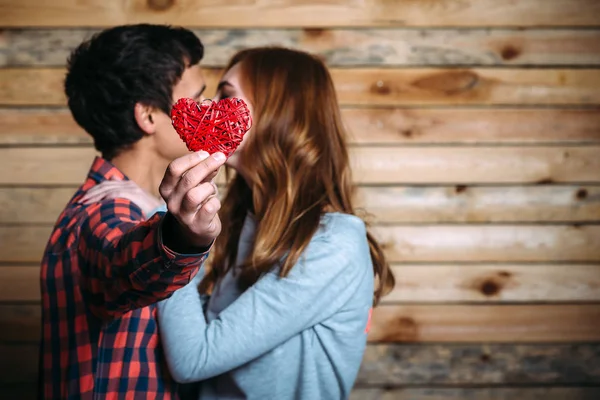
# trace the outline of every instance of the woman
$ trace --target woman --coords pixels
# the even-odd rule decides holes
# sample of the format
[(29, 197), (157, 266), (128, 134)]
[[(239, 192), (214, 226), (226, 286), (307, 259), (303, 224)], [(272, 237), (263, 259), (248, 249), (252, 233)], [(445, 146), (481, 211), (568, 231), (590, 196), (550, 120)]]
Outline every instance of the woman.
[(371, 309), (393, 286), (394, 280), (379, 245), (367, 231), (364, 222), (355, 215), (351, 199), (352, 187), (347, 149), (334, 87), (330, 76), (322, 61), (306, 53), (282, 48), (258, 48), (238, 52), (228, 65), (219, 85), (217, 98), (236, 97), (247, 101), (253, 118), (253, 126), (226, 165), (236, 171), (229, 185), (220, 213), (223, 229), (212, 250), (212, 260), (206, 274), (198, 273), (196, 281), (159, 304), (158, 316), (162, 343), (172, 376), (179, 382), (202, 381), (199, 399), (347, 399), (357, 375), (366, 345)]

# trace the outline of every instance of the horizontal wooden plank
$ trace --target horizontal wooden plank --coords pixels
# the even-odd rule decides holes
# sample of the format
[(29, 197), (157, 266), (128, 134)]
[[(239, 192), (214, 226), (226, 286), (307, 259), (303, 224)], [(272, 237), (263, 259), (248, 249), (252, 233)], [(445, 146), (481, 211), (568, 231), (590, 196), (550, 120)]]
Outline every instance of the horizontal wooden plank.
[[(512, 400), (516, 399), (521, 400), (597, 400), (600, 396), (600, 387), (553, 387), (519, 388), (418, 388), (381, 389), (357, 387), (352, 390), (349, 400)], [(37, 400), (36, 393), (36, 381), (29, 384), (20, 384), (5, 386), (0, 386), (0, 399)]]
[(591, 305), (504, 305), (500, 306), (490, 305), (447, 305), (383, 306), (375, 309), (373, 313), (373, 322), (369, 336), (370, 342), (473, 342), (477, 341), (488, 342), (559, 342), (600, 341), (600, 303)]
[[(356, 204), (370, 214), (367, 219), (376, 223), (427, 223), (460, 222), (554, 222), (568, 221), (591, 222), (600, 221), (600, 186), (539, 185), (533, 186), (474, 186), (458, 185), (456, 186), (431, 186), (359, 187), (356, 193)], [(11, 194), (6, 194), (17, 199), (19, 203), (15, 202), (15, 206), (9, 206), (9, 200), (5, 204), (7, 222), (11, 219), (7, 211), (12, 210), (12, 215), (19, 215), (17, 204), (27, 204), (25, 195)], [(0, 189), (0, 200), (4, 197), (2, 192), (15, 189)]]
[(0, 332), (0, 342), (33, 342), (37, 343), (41, 335), (41, 304), (33, 305), (0, 305), (0, 326), (4, 332)]
[[(523, 302), (600, 302), (600, 264), (592, 265), (569, 264), (551, 265), (465, 265), (397, 265), (393, 267), (396, 283), (394, 291), (382, 300), (387, 304), (399, 302), (404, 304), (415, 303), (448, 303)], [(0, 302), (40, 301), (39, 268), (31, 266), (1, 266), (0, 271)]]
[(342, 110), (344, 121), (349, 131), (352, 142), (360, 144), (469, 143), (500, 143), (504, 144), (517, 143), (597, 142), (600, 138), (600, 109), (480, 109), (474, 108), (424, 109), (390, 108), (376, 109), (353, 108)]
[(0, 302), (41, 301), (40, 284), (40, 268), (31, 266), (0, 266)]
[[(331, 70), (340, 103), (346, 105), (390, 106), (395, 105), (490, 105), (596, 105), (600, 103), (600, 74), (597, 69), (448, 69), (418, 68), (392, 69), (354, 68)], [(61, 68), (0, 68), (0, 105), (54, 106), (67, 104), (62, 89), (65, 71)], [(205, 69), (207, 80), (207, 96), (213, 96), (221, 70)]]
[(0, 384), (27, 384), (34, 388), (37, 388), (37, 382), (39, 359), (39, 348), (37, 343), (35, 344), (12, 344), (4, 345), (0, 344), (0, 354), (3, 354), (0, 358)]
[[(600, 261), (600, 225), (569, 226), (553, 225), (427, 225), (423, 226), (376, 226), (372, 231), (379, 239), (391, 262), (514, 262), (595, 262)], [(36, 263), (40, 261), (46, 244), (51, 232), (51, 226), (38, 226), (0, 225), (0, 262), (29, 262)]]
[(600, 226), (564, 226), (542, 225), (537, 226), (483, 225), (479, 226), (431, 225), (429, 226), (400, 226), (378, 227), (373, 231), (381, 242), (390, 261), (403, 262), (516, 262), (600, 261)]
[[(296, 48), (319, 55), (331, 66), (405, 66), (446, 65), (475, 66), (479, 65), (550, 66), (570, 65), (587, 66), (600, 64), (600, 30), (561, 29), (334, 29), (195, 29), (194, 33), (200, 38), (207, 50), (202, 61), (203, 66), (223, 67), (238, 49), (250, 47), (277, 45)], [(71, 29), (59, 28), (55, 29), (6, 29), (0, 32), (0, 67), (30, 66), (45, 67), (63, 67), (72, 49), (101, 30), (98, 29)]]
[(77, 189), (75, 188), (0, 188), (0, 221), (10, 224), (13, 223), (48, 223), (53, 224)]
[[(491, 302), (600, 302), (600, 264), (592, 265), (565, 264), (551, 265), (463, 265), (456, 265), (398, 265), (393, 268), (396, 279), (396, 285), (392, 293), (383, 298), (384, 302), (420, 303)], [(29, 280), (21, 270), (16, 273), (4, 273), (7, 281), (18, 279)], [(37, 281), (34, 287), (21, 293), (38, 294)], [(37, 269), (25, 268), (33, 278), (38, 278)]]
[[(493, 344), (429, 345), (399, 344), (401, 345), (368, 345), (357, 381), (357, 387), (367, 384), (392, 386), (397, 385), (408, 386), (407, 390), (419, 390), (409, 386), (424, 385), (431, 387), (442, 385), (465, 386), (484, 385), (578, 385), (596, 385), (600, 383), (600, 372), (597, 361), (600, 356), (600, 346), (596, 344), (564, 344), (530, 345)], [(0, 345), (0, 384), (31, 384), (36, 383), (38, 359), (38, 344)], [(503, 396), (498, 398), (475, 397), (474, 400), (504, 400)], [(559, 400), (583, 400), (586, 398), (566, 397)], [(437, 400), (438, 397), (420, 399), (419, 397), (410, 400)], [(538, 400), (553, 399), (553, 397), (530, 398)], [(456, 400), (466, 400), (470, 397), (456, 397)], [(525, 397), (514, 397), (514, 399), (529, 400)], [(526, 387), (512, 390), (526, 390)], [(482, 388), (478, 390), (492, 390)]]
[(0, 109), (0, 144), (92, 144), (92, 139), (76, 123), (67, 109), (30, 109), (9, 108), (5, 109)]
[[(600, 222), (600, 186), (537, 185), (533, 186), (486, 187), (476, 186), (399, 186), (395, 187), (377, 186), (358, 187), (355, 196), (355, 204), (361, 216), (374, 223), (390, 224), (395, 223), (494, 222)], [(75, 192), (75, 187), (48, 188), (44, 187), (0, 187), (0, 220), (7, 224), (18, 223), (53, 223)], [(220, 194), (224, 195), (227, 189), (223, 188)]]
[[(583, 342), (600, 341), (600, 304), (562, 305), (383, 305), (374, 309), (369, 343), (386, 342), (452, 343), (485, 342)], [(0, 312), (0, 341), (11, 342), (35, 341), (40, 337), (40, 305), (1, 305)]]
[[(386, 108), (343, 108), (342, 113), (344, 122), (348, 129), (350, 144), (393, 144), (397, 145), (430, 143), (441, 144), (471, 143), (475, 144), (562, 143), (600, 143), (600, 108), (566, 109), (506, 109), (502, 108), (490, 109), (468, 108), (428, 109)], [(0, 108), (0, 144), (72, 144), (91, 143), (91, 139), (74, 121), (67, 109), (30, 109)]]
[(511, 183), (558, 182), (596, 182), (600, 180), (600, 146), (586, 146), (584, 147), (494, 147), (402, 148), (355, 148), (352, 153), (352, 163), (355, 180), (359, 183), (382, 184), (416, 183), (420, 184), (433, 183)]
[[(66, 98), (63, 91), (63, 87), (65, 70), (61, 68), (47, 69), (32, 69), (8, 68), (6, 69), (0, 69), (0, 105), (36, 105), (47, 106), (66, 105)], [(207, 86), (206, 94), (214, 95), (221, 72), (215, 69), (204, 69)]]
[(516, 400), (597, 400), (600, 396), (600, 387), (571, 387), (501, 388), (497, 387), (489, 388), (407, 388), (387, 389), (354, 387), (349, 400)]
[(340, 101), (344, 104), (377, 105), (441, 105), (500, 104), (504, 105), (533, 104), (556, 105), (563, 104), (600, 104), (600, 73), (594, 69), (559, 70), (543, 69), (414, 69), (342, 69), (331, 70)]
[(358, 376), (357, 385), (400, 385), (404, 386), (423, 385), (431, 386), (436, 385), (468, 386), (477, 385), (501, 385), (516, 386), (540, 384), (550, 385), (555, 384), (584, 385), (600, 383), (600, 369), (598, 362), (600, 355), (600, 344), (558, 344), (554, 343), (533, 345), (495, 344), (423, 345), (368, 345)]
[(266, 27), (391, 26), (591, 26), (598, 25), (599, 5), (595, 0), (546, 0), (543, 7), (539, 7), (539, 0), (522, 0), (512, 3), (499, 3), (493, 0), (438, 0), (434, 2), (373, 0), (368, 2), (328, 1), (299, 2), (292, 0), (271, 0), (256, 2), (197, 0), (183, 2), (159, 0), (146, 0), (99, 2), (85, 2), (70, 0), (56, 0), (51, 3), (40, 3), (33, 0), (5, 0), (0, 3), (0, 26), (13, 27), (75, 27), (88, 26), (99, 27), (138, 22), (163, 23), (199, 27)]
[[(503, 183), (507, 184), (547, 182), (564, 183), (568, 182), (587, 183), (600, 182), (600, 145), (587, 146), (541, 147), (408, 147), (357, 147), (351, 149), (351, 159), (355, 182), (361, 184), (470, 184)], [(26, 185), (81, 184), (97, 151), (90, 147), (14, 148), (0, 148), (0, 168), (11, 173), (0, 175), (0, 184)]]

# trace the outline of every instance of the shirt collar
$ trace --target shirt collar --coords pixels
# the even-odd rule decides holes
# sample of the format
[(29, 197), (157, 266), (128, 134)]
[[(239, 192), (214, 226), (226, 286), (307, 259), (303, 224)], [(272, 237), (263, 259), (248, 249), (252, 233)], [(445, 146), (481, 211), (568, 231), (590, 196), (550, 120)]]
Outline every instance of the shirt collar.
[(111, 163), (107, 160), (99, 156), (96, 156), (88, 174), (88, 178), (100, 183), (106, 180), (113, 178), (120, 180), (130, 180), (127, 176)]

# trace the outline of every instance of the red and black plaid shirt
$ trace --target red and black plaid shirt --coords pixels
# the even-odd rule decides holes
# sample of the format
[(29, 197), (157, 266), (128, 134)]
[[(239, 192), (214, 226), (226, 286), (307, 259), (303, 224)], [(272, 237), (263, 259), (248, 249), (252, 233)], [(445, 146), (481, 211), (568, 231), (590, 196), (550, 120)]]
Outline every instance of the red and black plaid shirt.
[(86, 206), (76, 203), (91, 187), (113, 176), (127, 179), (117, 168), (102, 158), (96, 158), (85, 183), (76, 193), (60, 216), (47, 246), (41, 268), (42, 316), (43, 322), (40, 355), (40, 397), (46, 399), (177, 399), (177, 386), (166, 369), (158, 336), (155, 303), (170, 296), (173, 292), (188, 284), (208, 254), (186, 256), (174, 253), (163, 245), (160, 232), (162, 216), (158, 213), (146, 221), (141, 209), (126, 199), (108, 200)]

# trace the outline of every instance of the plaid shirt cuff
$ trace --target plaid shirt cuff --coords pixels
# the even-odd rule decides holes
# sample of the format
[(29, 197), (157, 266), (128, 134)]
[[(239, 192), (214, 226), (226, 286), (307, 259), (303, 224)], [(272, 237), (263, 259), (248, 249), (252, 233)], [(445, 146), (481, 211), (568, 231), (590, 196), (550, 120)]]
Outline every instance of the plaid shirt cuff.
[(184, 268), (201, 266), (208, 256), (211, 249), (214, 243), (214, 240), (203, 252), (190, 254), (184, 254), (176, 252), (166, 246), (163, 240), (163, 225), (165, 218), (172, 218), (171, 216), (167, 216), (165, 212), (159, 212), (151, 218), (162, 218), (158, 228), (158, 247), (161, 255), (165, 261), (165, 266), (167, 269), (178, 268)]

